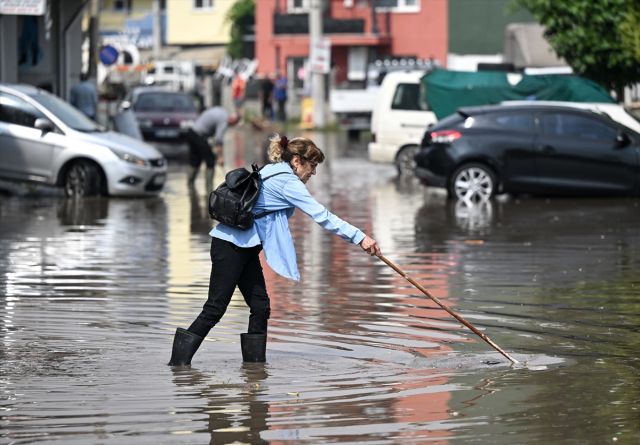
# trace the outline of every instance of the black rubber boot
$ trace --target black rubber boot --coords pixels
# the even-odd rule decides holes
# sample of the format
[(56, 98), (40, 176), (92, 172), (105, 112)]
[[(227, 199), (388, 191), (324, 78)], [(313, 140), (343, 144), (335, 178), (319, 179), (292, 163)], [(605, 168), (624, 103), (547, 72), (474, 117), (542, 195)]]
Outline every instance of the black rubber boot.
[(266, 360), (265, 354), (266, 350), (267, 334), (253, 334), (243, 333), (241, 336), (241, 345), (243, 360), (245, 362), (265, 362)]
[(181, 366), (190, 365), (192, 357), (198, 349), (204, 339), (204, 338), (182, 328), (177, 328), (174, 339), (171, 359), (168, 365), (171, 366)]

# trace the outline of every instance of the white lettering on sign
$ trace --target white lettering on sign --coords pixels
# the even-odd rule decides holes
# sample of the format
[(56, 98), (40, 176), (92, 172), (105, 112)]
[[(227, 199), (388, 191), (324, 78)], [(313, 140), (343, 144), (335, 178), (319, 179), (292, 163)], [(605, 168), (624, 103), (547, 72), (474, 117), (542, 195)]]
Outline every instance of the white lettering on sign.
[(47, 0), (0, 0), (0, 14), (9, 15), (45, 15)]
[(331, 43), (329, 39), (314, 39), (311, 44), (310, 53), (310, 68), (312, 72), (322, 73), (326, 74), (330, 72), (331, 56)]

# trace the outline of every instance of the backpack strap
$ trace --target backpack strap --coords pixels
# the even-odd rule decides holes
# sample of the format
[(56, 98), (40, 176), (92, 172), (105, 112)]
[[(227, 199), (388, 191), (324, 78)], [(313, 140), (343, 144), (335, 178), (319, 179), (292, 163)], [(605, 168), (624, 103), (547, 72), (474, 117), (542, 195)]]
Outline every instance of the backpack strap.
[[(277, 211), (279, 210), (274, 210), (272, 211), (264, 212), (258, 215), (254, 215), (254, 220), (260, 219), (264, 217)], [(288, 172), (280, 172), (266, 177), (261, 179), (264, 181), (272, 177), (283, 174), (291, 174)]]
[(283, 174), (291, 174), (288, 172), (278, 172), (280, 173), (276, 173), (272, 175), (268, 176), (264, 178), (262, 178), (262, 181), (264, 181), (275, 176)]

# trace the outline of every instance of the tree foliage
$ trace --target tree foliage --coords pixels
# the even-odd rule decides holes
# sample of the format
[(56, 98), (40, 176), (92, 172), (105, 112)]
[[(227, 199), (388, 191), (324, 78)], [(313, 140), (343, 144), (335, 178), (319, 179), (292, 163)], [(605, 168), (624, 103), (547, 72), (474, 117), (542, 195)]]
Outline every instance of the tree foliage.
[(255, 22), (255, 0), (237, 0), (226, 14), (226, 21), (231, 24), (230, 39), (227, 49), (228, 54), (237, 59), (243, 57), (243, 37), (248, 33)]
[[(514, 11), (521, 7), (526, 8), (545, 28), (545, 37), (558, 55), (566, 60), (576, 74), (586, 77), (600, 84), (607, 89), (621, 92), (624, 86), (640, 81), (640, 59), (634, 53), (632, 41), (638, 44), (640, 36), (638, 28), (634, 29), (633, 37), (623, 37), (624, 24), (629, 23), (630, 19), (640, 20), (638, 13), (638, 0), (515, 0), (510, 9)], [(634, 16), (630, 11), (636, 11)]]
[(627, 51), (629, 51), (638, 62), (640, 62), (640, 0), (630, 1), (625, 18), (621, 24), (620, 29), (623, 45)]

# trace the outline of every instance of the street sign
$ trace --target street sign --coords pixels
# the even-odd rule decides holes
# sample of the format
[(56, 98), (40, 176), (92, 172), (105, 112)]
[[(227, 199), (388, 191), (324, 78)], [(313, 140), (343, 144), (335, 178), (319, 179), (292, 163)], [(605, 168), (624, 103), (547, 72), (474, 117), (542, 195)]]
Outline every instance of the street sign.
[(329, 39), (314, 39), (311, 44), (310, 53), (310, 70), (313, 72), (326, 74), (330, 72), (331, 52), (331, 43)]
[(107, 66), (111, 65), (117, 62), (119, 54), (118, 50), (112, 46), (106, 45), (101, 48), (99, 54), (99, 58), (102, 63)]
[(46, 0), (0, 0), (0, 14), (9, 15), (44, 15), (46, 11)]

